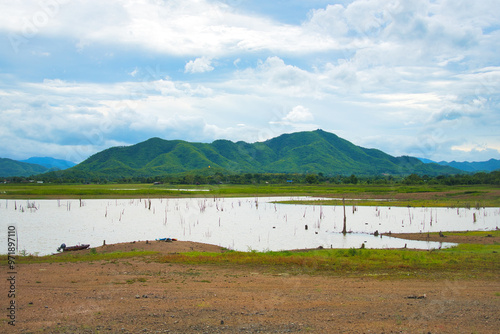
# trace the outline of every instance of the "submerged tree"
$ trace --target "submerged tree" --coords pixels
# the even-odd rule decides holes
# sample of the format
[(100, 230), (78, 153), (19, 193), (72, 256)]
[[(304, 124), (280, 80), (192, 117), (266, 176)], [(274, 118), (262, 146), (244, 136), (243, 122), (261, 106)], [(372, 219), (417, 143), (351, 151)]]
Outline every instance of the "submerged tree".
[(342, 232), (345, 236), (347, 232), (346, 227), (346, 219), (345, 202), (345, 198), (343, 198), (343, 209), (344, 213), (343, 226), (343, 230)]

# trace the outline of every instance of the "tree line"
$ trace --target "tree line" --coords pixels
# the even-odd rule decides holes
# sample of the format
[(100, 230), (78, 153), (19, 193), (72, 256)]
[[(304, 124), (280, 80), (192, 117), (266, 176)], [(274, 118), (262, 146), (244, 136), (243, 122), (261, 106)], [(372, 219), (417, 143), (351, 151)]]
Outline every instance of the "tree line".
[(487, 173), (481, 172), (470, 174), (444, 175), (433, 176), (412, 174), (406, 176), (388, 175), (371, 176), (341, 175), (326, 176), (322, 173), (294, 174), (286, 173), (250, 173), (228, 174), (217, 172), (210, 175), (204, 175), (192, 173), (187, 173), (180, 175), (146, 176), (132, 177), (113, 177), (84, 173), (71, 175), (54, 173), (42, 174), (29, 177), (10, 177), (4, 178), (4, 182), (21, 183), (39, 181), (57, 183), (93, 183), (104, 184), (112, 182), (119, 183), (153, 183), (176, 184), (241, 184), (314, 184), (393, 184), (416, 185), (426, 184), (437, 185), (475, 185), (479, 184), (500, 185), (500, 170)]

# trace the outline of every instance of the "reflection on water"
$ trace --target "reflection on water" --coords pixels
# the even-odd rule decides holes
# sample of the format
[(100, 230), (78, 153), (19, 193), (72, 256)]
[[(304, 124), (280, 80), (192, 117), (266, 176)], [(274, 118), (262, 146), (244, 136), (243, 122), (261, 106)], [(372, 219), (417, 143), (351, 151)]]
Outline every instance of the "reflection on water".
[[(348, 235), (342, 235), (344, 211), (342, 206), (298, 205), (276, 204), (271, 201), (297, 199), (293, 198), (203, 198), (88, 200), (0, 200), (0, 222), (3, 230), (7, 231), (7, 226), (15, 224), (19, 235), (19, 250), (25, 250), (29, 253), (51, 254), (61, 244), (72, 245), (80, 243), (90, 243), (92, 247), (102, 245), (104, 239), (107, 244), (142, 240), (151, 240), (167, 237), (218, 245), (236, 250), (276, 250), (314, 248), (359, 248), (363, 244), (368, 248), (413, 248), (425, 249), (451, 246), (450, 244), (403, 240), (387, 237), (374, 236), (375, 230), (379, 233), (398, 233), (479, 230), (492, 230), (500, 226), (500, 208), (415, 208), (346, 206), (346, 215)], [(0, 253), (6, 253), (7, 246), (5, 238), (0, 238)]]

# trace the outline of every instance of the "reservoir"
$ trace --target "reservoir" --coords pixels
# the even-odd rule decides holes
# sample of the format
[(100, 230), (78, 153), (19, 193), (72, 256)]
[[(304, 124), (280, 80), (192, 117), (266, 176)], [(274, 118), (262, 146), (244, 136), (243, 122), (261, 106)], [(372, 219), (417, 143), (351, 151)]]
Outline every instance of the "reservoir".
[[(55, 253), (57, 248), (63, 243), (69, 246), (80, 244), (89, 244), (93, 247), (102, 246), (104, 239), (107, 244), (168, 238), (213, 244), (239, 251), (270, 251), (313, 248), (359, 248), (363, 243), (365, 248), (404, 248), (428, 249), (453, 246), (455, 244), (404, 240), (383, 236), (375, 236), (374, 233), (406, 233), (477, 230), (494, 230), (500, 227), (500, 208), (418, 208), (378, 206), (346, 206), (347, 236), (342, 234), (344, 210), (341, 206), (279, 204), (275, 201), (306, 199), (314, 199), (302, 197), (260, 197), (228, 198), (207, 197), (203, 198), (156, 198), (128, 199), (0, 200), (0, 225), (6, 236), (8, 226), (15, 225), (18, 232), (18, 252), (43, 255)], [(6, 238), (0, 238), (0, 254), (6, 254), (7, 244)]]

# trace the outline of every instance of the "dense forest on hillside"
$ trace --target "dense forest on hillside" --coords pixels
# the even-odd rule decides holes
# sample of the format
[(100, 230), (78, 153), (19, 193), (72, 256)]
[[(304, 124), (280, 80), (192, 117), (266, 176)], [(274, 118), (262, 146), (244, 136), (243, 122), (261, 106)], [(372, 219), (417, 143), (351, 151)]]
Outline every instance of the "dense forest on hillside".
[(49, 168), (36, 164), (28, 163), (14, 160), (5, 158), (0, 158), (0, 177), (21, 176), (27, 177), (31, 175), (40, 174), (49, 171)]
[[(425, 163), (416, 158), (408, 156), (394, 157), (379, 150), (359, 147), (333, 134), (320, 130), (315, 130), (281, 135), (263, 142), (252, 143), (217, 140), (211, 143), (193, 143), (180, 140), (168, 140), (153, 138), (131, 146), (112, 147), (95, 154), (79, 164), (64, 170), (54, 170), (43, 173), (28, 169), (22, 173), (13, 174), (11, 166), (23, 164), (24, 168), (47, 167), (3, 159), (4, 165), (8, 167), (3, 175), (9, 182), (25, 182), (30, 180), (57, 183), (154, 183), (177, 184), (276, 184), (284, 183), (313, 184), (443, 184), (451, 185), (464, 184), (500, 184), (498, 172), (468, 172), (448, 166), (442, 166), (436, 163)], [(494, 163), (493, 158), (489, 163)]]
[[(369, 177), (379, 175), (405, 176), (414, 173), (422, 176), (453, 175), (465, 172), (448, 166), (442, 166), (434, 163), (426, 164), (416, 158), (407, 156), (395, 157), (376, 149), (359, 147), (333, 134), (320, 130), (281, 135), (263, 142), (252, 143), (217, 140), (211, 143), (201, 143), (153, 138), (131, 146), (113, 147), (97, 153), (75, 166), (66, 170), (48, 173), (43, 176), (44, 180), (65, 179), (95, 179), (111, 181), (120, 181), (124, 179), (173, 178), (196, 176), (201, 179), (194, 182), (202, 183), (209, 182), (203, 179), (215, 178), (216, 173), (226, 176), (231, 175), (232, 182), (244, 183), (247, 174), (252, 174), (254, 179), (259, 179), (268, 175), (304, 175), (313, 174), (327, 176), (331, 178), (340, 175), (348, 177), (352, 174)], [(187, 178), (184, 182), (191, 183)], [(244, 175), (242, 180), (239, 175)]]

